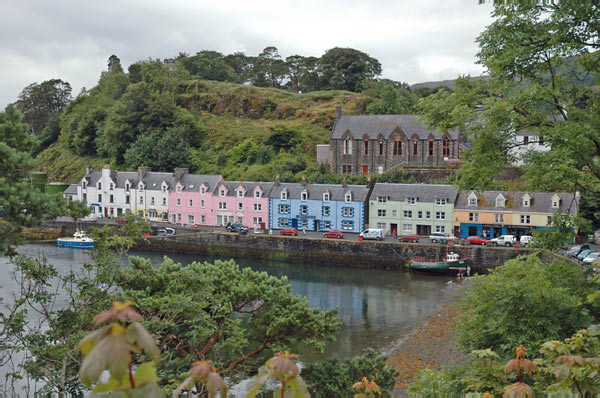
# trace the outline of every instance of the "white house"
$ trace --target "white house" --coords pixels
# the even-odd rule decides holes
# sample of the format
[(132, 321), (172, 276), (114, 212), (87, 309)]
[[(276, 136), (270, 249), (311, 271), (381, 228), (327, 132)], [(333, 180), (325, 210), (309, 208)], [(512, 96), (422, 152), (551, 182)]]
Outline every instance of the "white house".
[(550, 145), (541, 140), (536, 132), (522, 130), (516, 133), (513, 143), (513, 146), (510, 151), (510, 155), (513, 160), (513, 164), (520, 166), (524, 164), (524, 160), (530, 152), (545, 152), (551, 149)]

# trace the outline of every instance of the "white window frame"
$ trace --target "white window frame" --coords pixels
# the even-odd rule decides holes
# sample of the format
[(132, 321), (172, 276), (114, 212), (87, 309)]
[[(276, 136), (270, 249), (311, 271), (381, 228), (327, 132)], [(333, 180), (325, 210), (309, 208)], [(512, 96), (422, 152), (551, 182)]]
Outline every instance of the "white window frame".
[(195, 218), (193, 214), (189, 214), (188, 217), (188, 224), (190, 225), (194, 225), (195, 223)]
[(330, 196), (328, 192), (325, 192), (323, 195), (323, 201), (325, 202), (329, 202), (330, 198)]
[(412, 228), (413, 225), (411, 224), (402, 224), (402, 231), (405, 232), (412, 232), (413, 229)]
[(406, 200), (406, 204), (409, 205), (416, 205), (416, 203), (418, 200), (418, 198), (414, 197), (407, 197)]
[(377, 216), (380, 217), (386, 217), (386, 209), (377, 209)]
[(300, 214), (305, 215), (309, 214), (308, 213), (308, 206), (306, 205), (301, 205), (300, 208)]
[(301, 191), (301, 201), (307, 201), (308, 199), (308, 193), (305, 189), (302, 193)]
[(436, 198), (435, 201), (436, 206), (445, 206), (447, 203), (447, 199), (445, 198)]
[(280, 199), (283, 200), (287, 200), (288, 196), (287, 194), (287, 190), (283, 190), (280, 195)]
[(193, 199), (189, 199), (189, 207), (193, 207)]
[(259, 198), (261, 197), (261, 193), (260, 190), (256, 189), (258, 190), (255, 190), (254, 194), (255, 198)]
[(504, 223), (504, 214), (502, 213), (495, 213), (495, 223)]
[(258, 203), (255, 203), (254, 206), (254, 211), (262, 211), (262, 204)]
[(243, 210), (243, 203), (239, 202), (238, 203), (238, 210)]
[(242, 198), (244, 197), (244, 193), (243, 190), (238, 190), (237, 193), (238, 198)]
[(351, 207), (343, 207), (342, 212), (344, 217), (354, 217), (354, 209)]
[(177, 206), (181, 206), (181, 198), (177, 198), (176, 203)]
[(435, 232), (444, 233), (445, 233), (445, 226), (443, 225), (436, 225), (435, 228)]
[(352, 201), (352, 194), (351, 192), (347, 192), (345, 195), (345, 203), (351, 203)]
[(225, 202), (218, 202), (218, 209), (221, 210), (226, 210), (227, 208), (227, 203)]
[(178, 185), (176, 187), (176, 192), (179, 193), (181, 192), (181, 187), (182, 186)]
[(444, 212), (436, 212), (436, 220), (445, 220), (446, 218), (446, 213)]
[(410, 210), (404, 210), (403, 213), (403, 218), (412, 219), (412, 211)]

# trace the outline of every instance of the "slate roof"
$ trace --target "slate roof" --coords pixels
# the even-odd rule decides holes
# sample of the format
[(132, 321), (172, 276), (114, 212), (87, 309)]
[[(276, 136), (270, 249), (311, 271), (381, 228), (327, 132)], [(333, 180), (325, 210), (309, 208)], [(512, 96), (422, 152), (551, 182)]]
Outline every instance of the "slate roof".
[(363, 185), (348, 185), (345, 187), (339, 184), (309, 184), (303, 185), (300, 183), (280, 183), (274, 185), (269, 196), (273, 198), (279, 198), (284, 189), (288, 190), (288, 197), (294, 199), (299, 199), (302, 192), (306, 189), (308, 192), (308, 200), (322, 200), (324, 193), (329, 192), (330, 194), (330, 201), (345, 201), (345, 195), (348, 191), (352, 192), (352, 201), (364, 202), (368, 198), (369, 189)]
[(184, 190), (190, 192), (200, 192), (200, 188), (203, 183), (208, 189), (207, 192), (213, 192), (219, 182), (223, 177), (220, 175), (212, 175), (194, 174), (190, 174), (186, 173), (179, 181), (185, 187)]
[[(578, 200), (573, 193), (556, 193), (534, 192), (519, 192), (489, 191), (479, 192), (473, 191), (461, 191), (458, 196), (455, 203), (455, 209), (460, 210), (499, 211), (542, 213), (556, 213), (560, 212), (575, 215), (578, 211)], [(473, 192), (478, 196), (478, 206), (468, 206), (468, 196)], [(496, 197), (501, 193), (507, 201), (504, 207), (496, 207)], [(556, 194), (562, 199), (559, 208), (552, 208), (552, 197)], [(527, 193), (532, 199), (529, 207), (523, 207), (522, 197)]]
[[(136, 172), (116, 172), (116, 186), (118, 188), (125, 188), (125, 183), (127, 180), (131, 183), (131, 187), (134, 187), (137, 181), (138, 177), (138, 173)], [(114, 177), (111, 172), (111, 178), (115, 181), (115, 177)]]
[(77, 194), (77, 190), (78, 184), (72, 184), (66, 189), (65, 189), (64, 193), (67, 194)]
[[(346, 131), (350, 131), (351, 135), (356, 139), (361, 139), (365, 134), (371, 139), (377, 139), (381, 133), (386, 140), (394, 131), (402, 131), (407, 138), (411, 138), (415, 133), (421, 139), (427, 139), (431, 135), (441, 138), (441, 134), (439, 134), (434, 130), (429, 128), (418, 119), (418, 115), (342, 115), (336, 122), (331, 138), (340, 140)], [(455, 140), (459, 139), (460, 134), (458, 129), (448, 130), (451, 139)]]
[[(168, 186), (168, 189), (172, 188), (174, 181), (174, 173), (158, 172), (146, 172), (142, 180), (144, 183), (146, 190), (162, 190), (162, 181), (166, 182)], [(123, 172), (123, 174), (131, 174), (135, 176), (136, 180), (139, 173), (135, 172)], [(122, 183), (124, 184), (125, 179)], [(139, 182), (139, 180), (135, 183)], [(121, 174), (121, 172), (118, 173)]]
[(405, 184), (383, 183), (376, 183), (370, 198), (376, 201), (378, 196), (388, 196), (393, 201), (403, 201), (407, 198), (418, 197), (418, 202), (435, 202), (435, 198), (446, 198), (450, 204), (454, 203), (457, 196), (458, 190), (451, 185), (433, 184)]
[(102, 176), (102, 172), (100, 171), (93, 171), (90, 173), (85, 175), (84, 178), (85, 179), (87, 180), (88, 184), (88, 186), (95, 186), (98, 181), (101, 177)]
[[(245, 197), (254, 197), (254, 189), (258, 186), (262, 187), (263, 193), (262, 197), (269, 197), (270, 191), (274, 184), (270, 182), (258, 182), (236, 181), (223, 181), (219, 183), (218, 182), (217, 187), (219, 187), (222, 185), (226, 186), (228, 191), (227, 196), (230, 197), (237, 197), (236, 188), (242, 185), (245, 187), (246, 191)], [(214, 196), (218, 196), (218, 190), (214, 190), (213, 193)]]

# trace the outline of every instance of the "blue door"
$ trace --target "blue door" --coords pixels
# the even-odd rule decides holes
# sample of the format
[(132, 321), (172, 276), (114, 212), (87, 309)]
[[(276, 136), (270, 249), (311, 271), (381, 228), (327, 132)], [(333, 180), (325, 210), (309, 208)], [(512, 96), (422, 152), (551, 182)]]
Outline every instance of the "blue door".
[(298, 226), (298, 219), (294, 218), (290, 221), (292, 221), (292, 225), (290, 225), (294, 228), (297, 228)]

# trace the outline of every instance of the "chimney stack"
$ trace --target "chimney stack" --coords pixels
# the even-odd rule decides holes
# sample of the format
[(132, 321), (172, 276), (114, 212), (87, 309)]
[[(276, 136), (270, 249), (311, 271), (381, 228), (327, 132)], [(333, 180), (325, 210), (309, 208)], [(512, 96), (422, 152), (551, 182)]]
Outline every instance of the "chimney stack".
[(342, 114), (342, 110), (341, 105), (337, 105), (335, 108), (336, 116), (336, 120), (339, 120), (341, 118)]
[(102, 170), (102, 177), (105, 178), (110, 178), (111, 171), (110, 169), (110, 165), (106, 164), (105, 164)]
[(187, 168), (175, 168), (175, 177), (176, 181), (179, 181), (183, 176), (185, 174), (189, 173), (189, 169)]
[(86, 166), (86, 176), (90, 174), (93, 170), (93, 168), (89, 166)]
[(139, 167), (138, 168), (138, 180), (142, 180), (144, 178), (145, 174), (151, 170), (152, 169), (148, 167), (144, 167), (143, 165)]
[(306, 186), (307, 185), (307, 181), (306, 176), (303, 175), (302, 178), (301, 184), (302, 186)]
[(345, 188), (347, 187), (347, 183), (346, 178), (344, 175), (342, 183), (342, 187)]
[(278, 173), (275, 178), (274, 185), (276, 186), (280, 184), (280, 176)]

